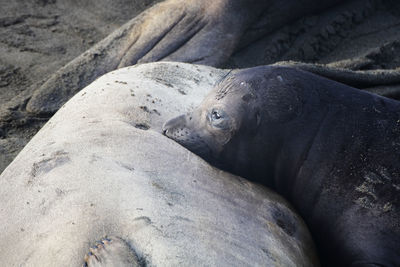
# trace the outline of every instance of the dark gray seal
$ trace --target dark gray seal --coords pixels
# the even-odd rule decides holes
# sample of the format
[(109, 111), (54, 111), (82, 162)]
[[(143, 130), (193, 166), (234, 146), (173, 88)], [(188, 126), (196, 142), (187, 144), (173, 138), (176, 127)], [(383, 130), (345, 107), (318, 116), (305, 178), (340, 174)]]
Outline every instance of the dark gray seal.
[(166, 135), (205, 159), (229, 171), (270, 186), (290, 200), (306, 221), (321, 253), (322, 262), (327, 265), (340, 266), (400, 266), (400, 215), (399, 211), (400, 189), (400, 102), (358, 90), (311, 73), (292, 68), (263, 66), (243, 70), (232, 73), (214, 88), (198, 108), (189, 114), (180, 116), (165, 123), (163, 130)]

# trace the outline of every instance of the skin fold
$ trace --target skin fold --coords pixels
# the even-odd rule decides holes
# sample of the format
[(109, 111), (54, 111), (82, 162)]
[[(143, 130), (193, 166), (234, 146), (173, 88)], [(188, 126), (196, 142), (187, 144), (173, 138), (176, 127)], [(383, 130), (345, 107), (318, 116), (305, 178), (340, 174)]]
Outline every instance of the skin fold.
[(271, 187), (284, 196), (294, 205), (307, 223), (319, 249), (323, 266), (399, 266), (398, 246), (400, 242), (399, 185), (400, 181), (399, 162), (400, 104), (396, 101), (359, 90), (295, 68), (263, 66), (233, 72), (218, 84), (193, 112), (167, 121), (163, 128), (164, 134), (218, 167)]
[[(219, 167), (272, 187), (289, 199), (303, 215), (311, 229), (324, 258), (334, 263), (361, 266), (381, 265), (386, 266), (395, 266), (400, 263), (394, 247), (399, 243), (398, 214), (398, 198), (394, 192), (398, 183), (397, 168), (397, 125), (398, 107), (385, 99), (372, 97), (368, 94), (348, 93), (348, 87), (331, 82), (314, 75), (294, 72), (290, 69), (284, 69), (283, 74), (272, 72), (275, 77), (271, 86), (268, 76), (263, 74), (264, 67), (243, 71), (238, 74), (240, 84), (236, 83), (235, 76), (229, 76), (220, 85), (218, 99), (224, 101), (225, 95), (244, 85), (244, 94), (231, 101), (241, 105), (223, 105), (203, 113), (215, 100), (215, 96), (206, 100), (200, 109), (189, 116), (184, 115), (170, 121), (164, 130), (165, 134)], [(142, 63), (161, 61), (175, 61), (222, 67), (233, 53), (273, 31), (301, 17), (344, 2), (343, 0), (264, 1), (248, 0), (168, 0), (155, 5), (131, 20), (119, 29), (53, 74), (44, 84), (39, 87), (27, 102), (26, 109), (29, 113), (41, 116), (53, 114), (73, 95), (100, 76), (116, 69)], [(341, 80), (355, 86), (377, 85), (391, 81), (398, 82), (398, 72), (384, 72), (390, 76), (372, 73), (339, 72), (335, 70), (300, 64), (296, 66), (337, 80)], [(105, 257), (112, 262), (116, 254), (115, 262), (129, 258), (129, 264), (135, 261), (135, 254), (123, 241), (101, 242), (97, 250), (93, 249), (87, 257), (87, 265), (92, 266), (106, 266), (98, 258)], [(249, 89), (253, 86), (273, 89), (266, 92), (268, 101), (261, 107), (258, 101), (267, 97)], [(223, 131), (210, 131), (214, 126)], [(191, 137), (183, 141), (177, 136)], [(234, 119), (219, 121), (226, 116)], [(265, 129), (268, 122), (268, 132), (259, 131)], [(111, 254), (104, 253), (108, 247)], [(211, 120), (216, 125), (210, 126)]]
[(231, 0), (168, 0), (157, 4), (146, 10), (85, 52), (54, 73), (43, 85), (36, 89), (26, 106), (26, 110), (30, 113), (42, 116), (52, 114), (56, 111), (73, 95), (100, 76), (115, 69), (141, 63), (161, 61), (174, 61), (207, 65), (219, 67), (239, 48), (239, 43), (250, 43), (260, 38), (264, 35), (302, 16), (319, 11), (343, 1), (337, 0), (330, 0), (320, 1), (310, 0), (298, 1), (292, 0), (288, 1), (268, 0), (259, 1)]

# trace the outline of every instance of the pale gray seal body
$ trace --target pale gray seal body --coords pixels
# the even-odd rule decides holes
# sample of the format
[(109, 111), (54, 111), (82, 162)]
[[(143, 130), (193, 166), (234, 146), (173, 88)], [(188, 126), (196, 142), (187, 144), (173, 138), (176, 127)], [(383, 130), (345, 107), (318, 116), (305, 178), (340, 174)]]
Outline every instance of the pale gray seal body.
[[(86, 258), (87, 266), (122, 266), (136, 263), (148, 266), (305, 266), (317, 266), (318, 262), (311, 237), (303, 221), (283, 198), (263, 187), (214, 168), (176, 143), (161, 134), (162, 124), (176, 113), (182, 113), (199, 104), (214, 83), (225, 75), (226, 71), (203, 66), (175, 63), (154, 63), (125, 68), (103, 76), (72, 99), (47, 123), (0, 176), (0, 266), (82, 266), (84, 255), (90, 251)], [(103, 240), (90, 249), (99, 240)]]
[(337, 266), (400, 266), (400, 221), (399, 206), (400, 196), (400, 106), (399, 102), (358, 90), (313, 74), (291, 68), (264, 66), (235, 72), (222, 81), (193, 112), (166, 122), (163, 130), (166, 135), (209, 161), (234, 173), (271, 186), (293, 203), (308, 224), (325, 263)]

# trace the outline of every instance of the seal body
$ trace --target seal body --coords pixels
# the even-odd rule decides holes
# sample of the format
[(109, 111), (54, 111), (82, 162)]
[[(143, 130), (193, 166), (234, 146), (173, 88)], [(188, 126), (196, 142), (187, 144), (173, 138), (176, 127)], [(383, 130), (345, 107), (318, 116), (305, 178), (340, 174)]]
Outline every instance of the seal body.
[(283, 198), (266, 188), (214, 168), (176, 143), (161, 134), (161, 128), (166, 119), (199, 103), (217, 80), (224, 76), (226, 71), (203, 66), (175, 63), (151, 63), (122, 69), (108, 74), (97, 80), (68, 102), (35, 136), (13, 162), (0, 176), (0, 266), (82, 266), (84, 258), (88, 266), (131, 266), (136, 262), (148, 266), (318, 266), (313, 242), (303, 221)]
[(400, 194), (400, 104), (396, 101), (368, 93), (294, 68), (264, 66), (233, 72), (215, 87), (194, 112), (173, 119), (165, 123), (163, 130), (166, 135), (212, 163), (229, 171), (272, 187), (292, 202), (308, 224), (320, 252), (323, 264), (337, 266), (400, 266), (400, 220), (399, 204)]

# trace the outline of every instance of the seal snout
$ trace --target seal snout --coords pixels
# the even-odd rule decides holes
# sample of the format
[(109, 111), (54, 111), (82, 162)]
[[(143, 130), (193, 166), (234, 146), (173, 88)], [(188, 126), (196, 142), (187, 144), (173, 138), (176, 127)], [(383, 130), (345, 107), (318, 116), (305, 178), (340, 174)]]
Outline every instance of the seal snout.
[(162, 128), (162, 133), (167, 136), (171, 133), (172, 130), (183, 126), (185, 123), (186, 122), (185, 115), (181, 115), (177, 117), (176, 117), (165, 122)]

